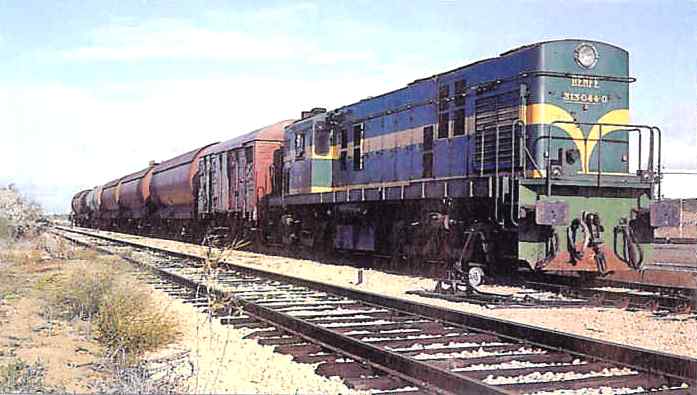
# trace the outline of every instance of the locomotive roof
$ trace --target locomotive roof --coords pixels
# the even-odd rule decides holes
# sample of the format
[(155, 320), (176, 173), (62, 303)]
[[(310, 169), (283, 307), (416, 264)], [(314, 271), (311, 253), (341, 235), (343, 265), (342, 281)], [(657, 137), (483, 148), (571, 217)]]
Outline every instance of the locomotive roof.
[(86, 189), (79, 192), (73, 196), (73, 200), (74, 200), (82, 197), (80, 196), (87, 193), (91, 190), (87, 189)]
[(497, 57), (485, 58), (456, 68), (427, 77), (420, 78), (413, 81), (405, 86), (374, 96), (370, 96), (349, 104), (340, 107), (333, 111), (336, 111), (354, 105), (363, 101), (370, 100), (391, 94), (398, 91), (405, 89), (409, 86), (427, 80), (450, 74), (456, 71), (471, 67), (478, 64), (494, 61), (500, 58), (508, 56), (521, 51), (541, 46), (541, 45), (562, 42), (586, 42), (606, 45), (627, 52), (622, 48), (605, 42), (593, 40), (575, 39), (558, 39), (556, 40), (547, 40), (525, 45), (503, 52)]
[(499, 57), (507, 56), (520, 50), (536, 47), (546, 44), (562, 42), (584, 42), (601, 44), (615, 48), (626, 52), (626, 50), (620, 47), (606, 42), (594, 40), (580, 39), (558, 39), (554, 40), (549, 40), (521, 46), (507, 51), (500, 54)]

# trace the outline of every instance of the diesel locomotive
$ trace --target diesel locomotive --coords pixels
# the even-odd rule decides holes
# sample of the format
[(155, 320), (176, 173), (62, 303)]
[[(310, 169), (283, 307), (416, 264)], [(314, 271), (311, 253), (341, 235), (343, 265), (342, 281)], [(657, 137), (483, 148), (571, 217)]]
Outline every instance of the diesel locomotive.
[(243, 237), (262, 243), (270, 243), (331, 253), (343, 251), (381, 257), (396, 266), (420, 267), (425, 271), (444, 272), (477, 285), (484, 275), (523, 270), (602, 273), (638, 270), (651, 259), (654, 229), (677, 224), (679, 212), (674, 205), (661, 200), (661, 130), (656, 126), (630, 124), (629, 115), (629, 85), (628, 52), (613, 45), (590, 40), (555, 40), (525, 46), (459, 68), (414, 81), (405, 87), (331, 110), (318, 108), (302, 113), (301, 119), (275, 124), (229, 141), (210, 145), (90, 190), (78, 193), (72, 201), (76, 224), (120, 231), (198, 238), (215, 232), (231, 239)]

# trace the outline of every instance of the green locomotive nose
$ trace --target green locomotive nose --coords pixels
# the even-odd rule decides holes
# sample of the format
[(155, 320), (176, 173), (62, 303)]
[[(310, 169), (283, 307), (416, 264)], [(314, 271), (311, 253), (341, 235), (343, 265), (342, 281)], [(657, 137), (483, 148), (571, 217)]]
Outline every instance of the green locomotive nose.
[(520, 183), (520, 199), (521, 213), (518, 249), (519, 258), (538, 270), (553, 271), (583, 271), (604, 273), (639, 269), (651, 259), (651, 243), (653, 239), (653, 229), (650, 222), (650, 206), (648, 196), (639, 192), (642, 188), (628, 189), (621, 194), (615, 189), (607, 188), (599, 190), (592, 188), (578, 195), (579, 188), (555, 187), (552, 195), (547, 195), (541, 183)]
[(634, 79), (628, 76), (628, 53), (622, 49), (602, 43), (567, 40), (542, 45), (539, 54), (544, 67), (531, 81), (532, 88), (522, 115), (526, 122), (526, 136), (521, 143), (527, 155), (522, 158), (522, 177), (519, 181), (518, 202), (519, 220), (517, 257), (534, 269), (556, 271), (586, 271), (601, 272), (637, 270), (650, 259), (654, 227), (661, 225), (652, 219), (651, 201), (660, 191), (660, 130), (655, 127), (629, 124), (629, 85)]

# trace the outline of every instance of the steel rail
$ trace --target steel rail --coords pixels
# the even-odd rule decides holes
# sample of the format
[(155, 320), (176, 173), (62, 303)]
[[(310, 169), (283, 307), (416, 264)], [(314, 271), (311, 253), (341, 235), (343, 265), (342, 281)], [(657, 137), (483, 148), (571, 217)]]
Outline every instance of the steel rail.
[[(379, 369), (386, 371), (418, 386), (427, 388), (436, 393), (445, 395), (463, 393), (492, 394), (512, 394), (514, 393), (451, 372), (443, 368), (431, 365), (382, 349), (322, 327), (260, 305), (236, 296), (217, 287), (208, 285), (203, 287), (210, 293), (222, 298), (232, 298), (243, 308), (246, 314), (292, 333), (327, 348), (350, 356), (358, 360), (368, 361)], [(194, 280), (142, 262), (129, 257), (122, 257), (127, 260), (175, 283), (193, 289), (201, 289), (202, 285)], [(143, 247), (135, 244), (84, 232), (74, 232), (87, 236), (124, 244)], [(201, 258), (192, 255), (175, 253), (182, 258), (199, 260)], [(89, 244), (63, 235), (57, 235), (89, 247)], [(99, 252), (114, 254), (102, 247), (95, 247)], [(155, 252), (171, 254), (171, 251), (154, 248)], [(66, 231), (70, 230), (57, 228)]]
[[(690, 358), (589, 338), (483, 316), (352, 289), (248, 267), (227, 263), (235, 270), (279, 281), (285, 282), (395, 310), (469, 328), (530, 345), (573, 354), (588, 359), (612, 362), (646, 373), (688, 383), (691, 389), (697, 386), (697, 360)], [(120, 239), (78, 229), (55, 227), (63, 230), (156, 252), (194, 260), (202, 260), (200, 256), (155, 247), (134, 241)], [(439, 383), (445, 391), (461, 392), (463, 388), (479, 388), (483, 391), (491, 391), (492, 387), (475, 380), (452, 380), (445, 376), (446, 383)], [(383, 354), (382, 359), (388, 363), (407, 363), (409, 368), (398, 366), (407, 375), (418, 374), (421, 365), (414, 365), (409, 361)], [(355, 345), (368, 358), (380, 349)], [(438, 376), (443, 373), (431, 367), (424, 371)], [(332, 341), (346, 342), (348, 340), (334, 337)], [(329, 332), (321, 335), (331, 337)]]

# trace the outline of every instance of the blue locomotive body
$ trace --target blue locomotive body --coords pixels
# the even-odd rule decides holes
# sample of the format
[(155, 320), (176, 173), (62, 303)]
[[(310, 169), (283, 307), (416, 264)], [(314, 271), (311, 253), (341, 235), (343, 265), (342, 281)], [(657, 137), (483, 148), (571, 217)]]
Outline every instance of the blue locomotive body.
[[(659, 183), (660, 155), (654, 159), (660, 131), (654, 127), (629, 124), (628, 52), (610, 44), (579, 40), (559, 40), (530, 45), (450, 71), (414, 81), (403, 88), (328, 111), (313, 111), (286, 128), (281, 191), (269, 199), (270, 206), (280, 209), (282, 240), (331, 249), (369, 251), (390, 257), (421, 262), (466, 259), (485, 266), (493, 262), (506, 262), (505, 267), (523, 266), (553, 270), (615, 271), (636, 269), (650, 253), (647, 249), (657, 222), (649, 218), (649, 204)], [(562, 240), (571, 227), (581, 229), (590, 241)], [(613, 232), (623, 233), (624, 253), (609, 247)], [(469, 237), (477, 237), (470, 251), (463, 251)], [(638, 149), (630, 149), (632, 133), (638, 136)]]

